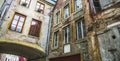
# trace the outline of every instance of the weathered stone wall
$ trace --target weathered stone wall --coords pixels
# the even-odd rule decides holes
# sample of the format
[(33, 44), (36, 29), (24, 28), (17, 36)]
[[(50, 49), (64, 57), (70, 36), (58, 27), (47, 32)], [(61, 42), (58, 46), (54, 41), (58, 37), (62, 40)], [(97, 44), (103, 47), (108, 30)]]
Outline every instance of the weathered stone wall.
[[(120, 9), (119, 5), (120, 7), (119, 3), (115, 4), (112, 4), (114, 5), (106, 9), (102, 10), (101, 11), (97, 13), (93, 13), (93, 11), (91, 11), (91, 7), (89, 1), (88, 0), (84, 0), (84, 3), (83, 3), (85, 6), (84, 10), (85, 8), (85, 18), (87, 22), (86, 21), (87, 25), (87, 31), (88, 41), (89, 39), (88, 44), (89, 49), (88, 52), (89, 50), (89, 55), (90, 61), (107, 61), (103, 58), (106, 58), (102, 56), (100, 52), (102, 51), (99, 49), (102, 49), (103, 52), (103, 48), (100, 47), (103, 46), (99, 44), (103, 44), (101, 43), (100, 42), (100, 41), (104, 43), (104, 42), (103, 39), (105, 39), (105, 40), (109, 38), (107, 33), (106, 36), (101, 35), (101, 38), (98, 37), (97, 32), (108, 28), (110, 24), (112, 24), (118, 22), (120, 19), (119, 17), (120, 15), (119, 11), (120, 13)], [(105, 45), (106, 47), (108, 45), (105, 44), (104, 44), (105, 46), (103, 47), (106, 49)], [(105, 52), (104, 54), (106, 54)], [(113, 59), (112, 61), (114, 61)]]
[[(111, 28), (100, 31), (97, 33), (100, 47), (100, 52), (102, 57), (102, 61), (119, 61), (120, 59), (119, 57), (120, 53), (120, 25), (115, 25), (117, 26), (111, 27)], [(119, 24), (120, 24), (120, 23), (119, 22)]]
[[(81, 56), (81, 60), (84, 61), (88, 61), (89, 57), (88, 52), (88, 48), (87, 37), (83, 39), (77, 40), (76, 31), (76, 22), (82, 20), (84, 20), (85, 19), (84, 14), (84, 9), (81, 8), (81, 9), (75, 12), (74, 9), (74, 0), (66, 0), (64, 3), (62, 0), (58, 0), (57, 4), (58, 3), (54, 9), (53, 16), (52, 25), (51, 36), (49, 48), (49, 59), (53, 59), (59, 57), (71, 56), (73, 55), (80, 54)], [(70, 27), (70, 44), (69, 42), (70, 46), (70, 52), (66, 53), (64, 53), (64, 46), (67, 44), (64, 44), (64, 30), (63, 28), (68, 25), (69, 25)], [(53, 46), (54, 36), (54, 32), (58, 31), (59, 29), (59, 40), (58, 44), (59, 43), (57, 48), (54, 48)], [(68, 18), (64, 19), (64, 15), (63, 17), (64, 11), (63, 9), (67, 4), (69, 4), (70, 10), (70, 16)], [(59, 10), (61, 14), (60, 23), (58, 24), (55, 23), (56, 19), (56, 13), (59, 12)], [(82, 47), (81, 49), (79, 46), (80, 44)], [(87, 22), (86, 19), (85, 22)]]
[[(31, 0), (30, 6), (28, 8), (20, 5), (19, 2), (21, 0), (14, 0), (11, 5), (8, 12), (7, 13), (6, 18), (5, 16), (5, 21), (3, 23), (1, 31), (1, 37), (3, 38), (14, 39), (27, 42), (33, 43), (40, 44), (42, 48), (43, 47), (45, 50), (47, 37), (48, 28), (49, 18), (49, 14), (52, 8), (53, 7), (41, 1), (44, 5), (45, 4), (44, 14), (42, 14), (36, 11), (35, 10), (37, 0)], [(13, 17), (15, 13), (15, 12), (25, 15), (26, 17), (25, 23), (23, 28), (22, 33), (17, 33), (19, 32), (12, 31), (9, 29), (8, 29), (11, 23)], [(38, 37), (36, 37), (28, 35), (29, 32), (32, 19), (36, 19), (42, 22), (40, 33), (40, 37), (36, 38)]]

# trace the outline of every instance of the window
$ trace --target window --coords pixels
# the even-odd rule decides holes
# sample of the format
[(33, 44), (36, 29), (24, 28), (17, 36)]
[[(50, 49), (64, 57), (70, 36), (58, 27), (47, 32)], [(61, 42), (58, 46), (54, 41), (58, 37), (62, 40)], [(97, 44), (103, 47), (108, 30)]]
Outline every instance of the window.
[(20, 0), (20, 3), (22, 6), (29, 7), (31, 0)]
[(41, 24), (41, 22), (33, 19), (32, 22), (30, 29), (29, 35), (30, 35), (34, 36), (39, 37), (40, 30)]
[(92, 7), (95, 13), (101, 11), (103, 9), (105, 9), (113, 5), (113, 3), (119, 2), (120, 0), (90, 0), (91, 4)]
[(82, 1), (80, 0), (75, 0), (75, 4), (74, 2), (75, 6), (75, 11), (80, 10), (78, 9), (82, 8)]
[(20, 14), (15, 14), (11, 24), (10, 27), (10, 29), (15, 31), (20, 32), (22, 31), (25, 20), (26, 17)]
[(59, 37), (59, 32), (58, 31), (54, 33), (54, 45), (52, 46), (57, 47), (58, 47)]
[(11, 60), (7, 58), (6, 57), (4, 61), (9, 61)]
[(65, 18), (69, 17), (70, 13), (69, 9), (69, 5), (68, 5), (64, 7), (64, 18)]
[(70, 39), (70, 30), (69, 26), (66, 26), (64, 29), (64, 41), (65, 45), (67, 43), (69, 43)]
[(56, 15), (56, 23), (57, 25), (60, 21), (60, 12), (57, 12)]
[(43, 15), (44, 11), (45, 5), (39, 2), (37, 2), (36, 9), (34, 9), (38, 12), (42, 13)]
[(76, 23), (77, 35), (77, 40), (78, 40), (85, 37), (86, 33), (85, 35), (85, 25), (84, 20), (81, 20)]
[(63, 0), (64, 3), (66, 0)]

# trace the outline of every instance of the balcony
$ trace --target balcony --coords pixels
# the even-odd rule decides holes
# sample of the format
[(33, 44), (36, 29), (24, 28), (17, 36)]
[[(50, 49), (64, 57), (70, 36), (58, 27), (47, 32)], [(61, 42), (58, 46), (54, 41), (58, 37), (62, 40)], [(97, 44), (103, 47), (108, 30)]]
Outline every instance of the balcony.
[[(0, 53), (14, 54), (15, 55), (23, 56), (29, 60), (31, 60), (35, 61), (33, 60), (37, 61), (42, 60), (40, 59), (45, 57), (45, 50), (42, 49), (39, 45), (35, 44), (33, 44), (21, 41), (16, 40), (4, 39), (0, 39)], [(43, 59), (42, 61), (44, 61)]]

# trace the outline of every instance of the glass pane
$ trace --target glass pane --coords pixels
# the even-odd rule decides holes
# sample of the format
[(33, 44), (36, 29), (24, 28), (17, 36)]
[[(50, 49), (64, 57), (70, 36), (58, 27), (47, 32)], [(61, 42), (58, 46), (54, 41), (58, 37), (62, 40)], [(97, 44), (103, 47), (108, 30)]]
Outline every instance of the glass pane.
[(37, 2), (37, 6), (40, 6), (40, 3)]
[(23, 22), (19, 22), (18, 25), (19, 26), (23, 27), (21, 26), (23, 26)]
[(65, 28), (64, 33), (64, 37), (65, 45), (67, 42), (67, 36), (68, 38), (67, 32), (67, 28)]
[(35, 7), (38, 9), (39, 9), (39, 6)]
[(28, 0), (25, 2), (29, 4), (29, 1)]
[(17, 16), (16, 14), (14, 17), (14, 20), (18, 20), (19, 18), (18, 14)]
[(44, 8), (45, 7), (41, 7), (39, 8), (43, 10)]
[(11, 25), (11, 30), (15, 30), (16, 25)]
[(56, 42), (57, 38), (56, 37), (56, 32), (54, 35), (54, 48), (56, 46)]
[(21, 26), (17, 26), (16, 31), (21, 32), (22, 27)]
[(44, 5), (41, 5), (40, 9), (44, 9)]
[(40, 9), (39, 8), (39, 6), (36, 6), (36, 10)]
[(32, 21), (32, 25), (36, 25), (38, 23), (36, 21)]
[(65, 18), (69, 16), (69, 7), (67, 5), (64, 9), (64, 14), (65, 12), (64, 16)]
[(81, 31), (81, 22), (78, 22), (77, 25), (77, 39), (78, 39), (82, 38)]
[(15, 20), (13, 20), (12, 24), (16, 25), (17, 23), (17, 21)]
[(24, 22), (25, 18), (24, 17), (20, 17), (20, 22)]

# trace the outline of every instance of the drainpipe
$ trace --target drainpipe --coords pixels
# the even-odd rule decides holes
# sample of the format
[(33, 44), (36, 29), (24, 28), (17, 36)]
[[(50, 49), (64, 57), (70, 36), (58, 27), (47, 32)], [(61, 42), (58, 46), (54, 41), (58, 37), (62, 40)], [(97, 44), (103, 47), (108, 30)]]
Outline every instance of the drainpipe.
[(51, 10), (50, 17), (48, 27), (47, 39), (46, 46), (46, 61), (48, 61), (49, 49), (50, 38), (51, 30), (52, 25), (50, 24), (52, 24), (52, 20), (53, 14), (52, 15), (53, 12)]

